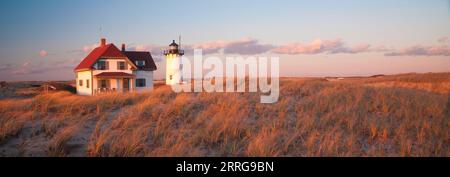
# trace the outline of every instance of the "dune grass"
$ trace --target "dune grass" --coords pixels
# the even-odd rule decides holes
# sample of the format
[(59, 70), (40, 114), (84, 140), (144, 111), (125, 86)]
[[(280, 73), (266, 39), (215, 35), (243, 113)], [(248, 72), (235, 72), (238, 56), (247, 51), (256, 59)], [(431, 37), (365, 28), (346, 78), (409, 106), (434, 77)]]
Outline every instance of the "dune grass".
[[(350, 79), (340, 82), (328, 82), (322, 79), (281, 78), (280, 100), (274, 104), (259, 104), (259, 93), (175, 93), (167, 86), (159, 87), (149, 93), (112, 94), (88, 97), (75, 95), (67, 92), (61, 92), (38, 95), (32, 98), (0, 100), (0, 156), (450, 156), (450, 143), (449, 128), (450, 124), (449, 97), (450, 73), (439, 74), (415, 74), (370, 78)], [(402, 83), (389, 85), (381, 84), (387, 82)], [(414, 87), (403, 86), (414, 83)], [(438, 86), (425, 86), (431, 83)]]

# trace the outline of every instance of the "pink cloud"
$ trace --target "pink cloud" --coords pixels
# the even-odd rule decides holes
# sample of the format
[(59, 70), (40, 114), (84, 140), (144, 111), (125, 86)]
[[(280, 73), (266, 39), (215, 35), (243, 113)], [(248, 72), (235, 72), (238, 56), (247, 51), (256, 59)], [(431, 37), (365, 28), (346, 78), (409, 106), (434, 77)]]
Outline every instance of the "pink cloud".
[(274, 48), (274, 46), (269, 44), (260, 44), (258, 40), (253, 40), (255, 39), (252, 40), (232, 43), (224, 48), (224, 53), (227, 54), (232, 54), (251, 55), (264, 53)]
[(92, 44), (83, 46), (82, 51), (86, 53), (88, 53), (95, 49), (95, 48), (99, 47), (99, 45), (97, 42), (96, 44)]
[(377, 47), (372, 47), (370, 44), (364, 43), (353, 46), (349, 46), (344, 42), (340, 39), (330, 40), (317, 39), (313, 41), (305, 44), (301, 43), (293, 43), (279, 46), (271, 50), (273, 53), (282, 54), (294, 55), (305, 54), (311, 55), (320, 54), (354, 54), (370, 52), (388, 52), (393, 50), (388, 48), (383, 45), (375, 46)]
[(138, 51), (149, 51), (153, 53), (156, 52), (156, 54), (159, 50), (161, 52), (163, 49), (163, 47), (161, 46), (150, 44), (139, 44), (133, 47), (127, 48), (127, 50)]
[(30, 65), (31, 61), (27, 61), (21, 65), (24, 67), (28, 67)]
[(370, 50), (373, 52), (389, 52), (394, 50), (383, 45), (378, 45), (380, 46), (372, 47)]
[(14, 70), (10, 73), (12, 74), (19, 75), (25, 74), (29, 74), (30, 73), (26, 70), (22, 68), (16, 70)]
[(371, 51), (370, 49), (370, 45), (368, 44), (360, 44), (353, 47), (345, 47), (344, 45), (331, 49), (332, 50), (328, 53), (336, 54), (341, 53), (348, 53), (353, 54), (367, 52)]
[(12, 64), (0, 64), (0, 72), (7, 71), (14, 69), (15, 66)]
[(21, 65), (12, 69), (11, 73), (14, 74), (29, 74), (31, 69), (30, 64), (31, 64), (31, 60), (30, 62), (29, 60), (25, 62)]
[(203, 53), (206, 54), (219, 53), (222, 49), (225, 54), (233, 54), (250, 55), (262, 53), (266, 52), (273, 48), (273, 45), (267, 44), (260, 44), (258, 40), (247, 37), (246, 38), (242, 38), (237, 40), (219, 40), (191, 45), (186, 46), (187, 50), (199, 49), (203, 49)]
[(385, 56), (450, 56), (450, 46), (446, 45), (436, 46), (429, 46), (415, 45), (417, 46), (413, 46), (404, 48), (391, 52), (385, 54)]
[(369, 50), (370, 46), (369, 44), (361, 44), (356, 46), (352, 48), (351, 47), (351, 52), (356, 53), (365, 52)]
[[(378, 53), (384, 53), (385, 56), (413, 56), (417, 55), (438, 56), (440, 55), (449, 56), (449, 49), (448, 45), (434, 46), (423, 46), (419, 45), (397, 50), (381, 45), (377, 46), (373, 46), (367, 43), (363, 43), (351, 46), (346, 44), (343, 40), (339, 39), (329, 40), (317, 39), (307, 43), (291, 43), (278, 46), (271, 44), (262, 44), (259, 40), (248, 37), (235, 40), (218, 40), (194, 44), (187, 44), (182, 46), (186, 54), (191, 55), (194, 49), (203, 49), (203, 54), (212, 54), (216, 53), (248, 55), (260, 54), (270, 52), (277, 54), (299, 55), (302, 54), (310, 55), (321, 54), (354, 54), (371, 52)], [(150, 51), (155, 58), (163, 58), (162, 51), (168, 49), (168, 45), (140, 44), (126, 48), (130, 51)], [(88, 53), (98, 46), (97, 42), (96, 44), (88, 45), (83, 46), (82, 52)], [(448, 37), (442, 37), (438, 39), (441, 43), (449, 41)]]
[(80, 61), (80, 59), (72, 59), (68, 60), (63, 60), (43, 61), (37, 62), (29, 60), (17, 66), (11, 66), (7, 69), (9, 70), (11, 74), (19, 75), (36, 74), (40, 74), (58, 70), (70, 70), (74, 68)]
[(137, 51), (148, 51), (151, 47), (147, 45), (137, 45), (134, 50)]
[[(196, 44), (187, 44), (182, 46), (182, 48), (186, 54), (192, 54), (194, 49), (203, 49), (203, 54), (207, 54), (218, 53), (222, 50), (228, 54), (242, 54), (244, 55), (261, 53), (266, 52), (273, 48), (273, 46), (269, 44), (260, 44), (258, 40), (250, 38), (244, 38), (236, 40), (219, 40), (207, 42)], [(150, 51), (154, 55), (158, 55), (162, 54), (162, 51), (168, 49), (168, 45), (164, 46), (157, 45), (151, 44), (138, 44), (127, 48), (127, 50), (134, 51)]]
[(85, 54), (89, 53), (96, 48), (99, 47), (99, 44), (97, 43), (93, 44), (89, 44), (85, 45), (80, 48), (72, 50), (65, 51), (68, 53), (75, 53), (79, 55), (87, 55)]
[(48, 54), (49, 53), (45, 50), (41, 50), (39, 53), (40, 56), (43, 57), (47, 56)]
[(283, 45), (273, 49), (272, 52), (279, 54), (288, 54), (292, 55), (303, 54), (324, 54), (322, 53), (328, 54), (349, 53), (353, 53), (370, 52), (370, 44), (362, 44), (352, 47), (347, 47), (341, 39), (328, 40), (317, 39), (307, 44), (298, 43), (294, 43)]
[[(219, 40), (215, 40), (217, 41), (213, 41), (197, 44), (195, 44), (190, 47), (195, 48), (207, 50), (214, 50), (224, 48), (233, 43), (236, 43), (236, 41), (232, 42), (234, 41)], [(244, 39), (242, 40), (237, 40), (240, 42), (245, 41), (248, 39)]]
[(196, 44), (190, 45), (186, 45), (185, 47), (188, 53), (192, 53), (192, 50), (197, 49), (202, 49), (204, 54), (220, 53), (219, 52), (219, 51), (231, 45), (238, 43), (246, 42), (250, 40), (252, 40), (248, 38), (245, 38), (237, 40), (233, 41), (221, 40), (212, 41)]

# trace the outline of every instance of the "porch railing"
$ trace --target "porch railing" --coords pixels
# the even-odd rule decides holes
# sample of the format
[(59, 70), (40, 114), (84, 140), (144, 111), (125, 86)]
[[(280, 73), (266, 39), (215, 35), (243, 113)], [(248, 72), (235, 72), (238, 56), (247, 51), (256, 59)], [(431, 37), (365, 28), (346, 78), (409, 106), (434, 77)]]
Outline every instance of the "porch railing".
[(113, 93), (117, 92), (117, 89), (115, 88), (96, 88), (98, 89), (94, 89), (94, 94), (100, 94)]
[(124, 92), (128, 92), (133, 90), (129, 88), (124, 88), (121, 90), (119, 90), (115, 88), (96, 88), (98, 89), (94, 89), (94, 94), (104, 94), (111, 93)]

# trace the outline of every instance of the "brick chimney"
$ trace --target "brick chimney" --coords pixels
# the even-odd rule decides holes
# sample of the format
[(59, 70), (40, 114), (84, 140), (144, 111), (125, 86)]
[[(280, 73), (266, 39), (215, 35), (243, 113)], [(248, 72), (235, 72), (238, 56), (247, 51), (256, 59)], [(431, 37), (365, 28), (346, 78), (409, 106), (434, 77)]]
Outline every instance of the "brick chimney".
[(101, 38), (101, 44), (99, 45), (104, 46), (106, 45), (106, 39), (105, 38)]
[(126, 49), (126, 48), (125, 44), (122, 44), (122, 51), (125, 51)]

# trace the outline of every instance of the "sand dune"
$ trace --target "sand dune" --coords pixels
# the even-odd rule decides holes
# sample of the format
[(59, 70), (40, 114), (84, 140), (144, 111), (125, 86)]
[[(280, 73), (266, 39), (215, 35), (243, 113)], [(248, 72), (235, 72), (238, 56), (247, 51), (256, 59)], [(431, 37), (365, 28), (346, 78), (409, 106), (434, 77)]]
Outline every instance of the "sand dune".
[(450, 128), (449, 94), (450, 73), (410, 74), (361, 78), (345, 78), (330, 82), (323, 78), (282, 78), (279, 103), (273, 104), (259, 104), (259, 93), (174, 93), (168, 86), (159, 86), (151, 93), (110, 94), (91, 97), (80, 96), (64, 91), (17, 97), (11, 96), (0, 99), (0, 156), (450, 156)]

